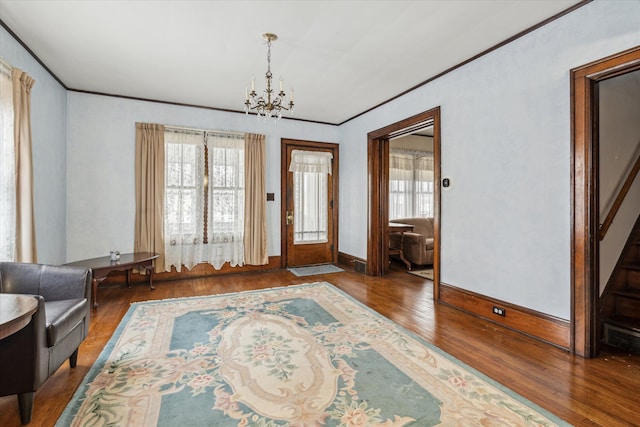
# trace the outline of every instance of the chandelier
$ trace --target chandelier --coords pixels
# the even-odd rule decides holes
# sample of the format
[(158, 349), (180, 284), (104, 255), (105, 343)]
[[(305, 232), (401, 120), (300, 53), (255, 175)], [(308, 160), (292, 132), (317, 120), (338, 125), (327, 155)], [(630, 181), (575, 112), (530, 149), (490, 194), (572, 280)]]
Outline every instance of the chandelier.
[(252, 78), (251, 91), (246, 90), (245, 97), (244, 108), (246, 115), (251, 110), (256, 112), (259, 117), (279, 119), (282, 117), (283, 110), (288, 111), (293, 115), (294, 105), (294, 92), (292, 88), (291, 93), (291, 99), (287, 104), (285, 100), (286, 95), (283, 89), (283, 81), (280, 77), (279, 84), (279, 91), (277, 95), (274, 94), (274, 89), (272, 89), (272, 75), (270, 67), (271, 59), (271, 43), (278, 38), (276, 34), (270, 33), (266, 33), (261, 36), (267, 41), (268, 50), (267, 59), (267, 71), (265, 75), (266, 83), (266, 88), (260, 97), (255, 90), (255, 77)]

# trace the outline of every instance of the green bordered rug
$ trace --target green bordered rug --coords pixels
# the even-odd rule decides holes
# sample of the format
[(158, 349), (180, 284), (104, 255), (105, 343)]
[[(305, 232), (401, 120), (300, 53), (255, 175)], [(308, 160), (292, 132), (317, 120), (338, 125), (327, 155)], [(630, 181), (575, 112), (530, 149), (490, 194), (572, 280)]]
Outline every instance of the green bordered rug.
[(248, 426), (262, 427), (379, 426), (383, 427), (454, 425), (546, 426), (569, 425), (366, 307), (328, 283), (314, 283), (274, 289), (133, 304), (55, 426)]
[(319, 265), (302, 267), (298, 267), (288, 268), (288, 271), (299, 277), (309, 276), (314, 275), (326, 274), (338, 272), (343, 272), (343, 269), (331, 264), (327, 264), (323, 265)]

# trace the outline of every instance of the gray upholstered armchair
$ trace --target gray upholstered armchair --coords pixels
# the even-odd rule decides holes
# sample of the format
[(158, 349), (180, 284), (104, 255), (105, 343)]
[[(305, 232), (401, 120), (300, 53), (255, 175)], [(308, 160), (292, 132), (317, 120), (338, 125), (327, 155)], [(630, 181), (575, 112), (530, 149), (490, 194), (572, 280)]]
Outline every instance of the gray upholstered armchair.
[(410, 218), (394, 219), (389, 222), (407, 224), (413, 226), (413, 232), (406, 232), (401, 235), (397, 234), (390, 235), (390, 248), (395, 249), (401, 249), (404, 257), (413, 264), (420, 265), (432, 265), (434, 254), (434, 231), (433, 218)]
[(90, 318), (90, 298), (92, 274), (90, 269), (76, 267), (4, 262), (0, 262), (0, 292), (5, 293), (30, 295), (38, 300), (38, 309), (33, 315), (29, 324), (19, 331), (0, 340), (0, 396), (17, 394), (22, 424), (30, 423), (35, 391), (68, 359), (72, 368), (76, 366), (79, 345), (87, 336)]

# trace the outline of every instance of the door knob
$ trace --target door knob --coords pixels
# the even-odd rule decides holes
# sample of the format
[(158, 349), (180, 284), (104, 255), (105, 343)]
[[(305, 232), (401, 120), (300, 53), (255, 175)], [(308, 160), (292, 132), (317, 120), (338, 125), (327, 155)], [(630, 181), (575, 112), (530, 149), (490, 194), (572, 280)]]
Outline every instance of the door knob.
[(293, 211), (286, 211), (286, 224), (289, 225), (293, 224), (294, 216), (294, 215)]

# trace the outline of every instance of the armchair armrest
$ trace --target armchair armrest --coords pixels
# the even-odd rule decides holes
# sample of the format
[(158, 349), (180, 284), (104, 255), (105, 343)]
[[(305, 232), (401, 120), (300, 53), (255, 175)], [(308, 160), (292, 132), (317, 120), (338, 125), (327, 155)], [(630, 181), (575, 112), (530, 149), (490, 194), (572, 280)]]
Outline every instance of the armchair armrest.
[(406, 232), (403, 236), (403, 240), (402, 245), (404, 256), (414, 264), (424, 265), (433, 263), (433, 258), (434, 240), (432, 237), (428, 237), (424, 235), (411, 232)]
[(416, 246), (424, 249), (429, 250), (433, 249), (433, 238), (425, 235), (411, 232), (405, 232), (403, 238), (404, 236), (404, 243), (407, 245)]

